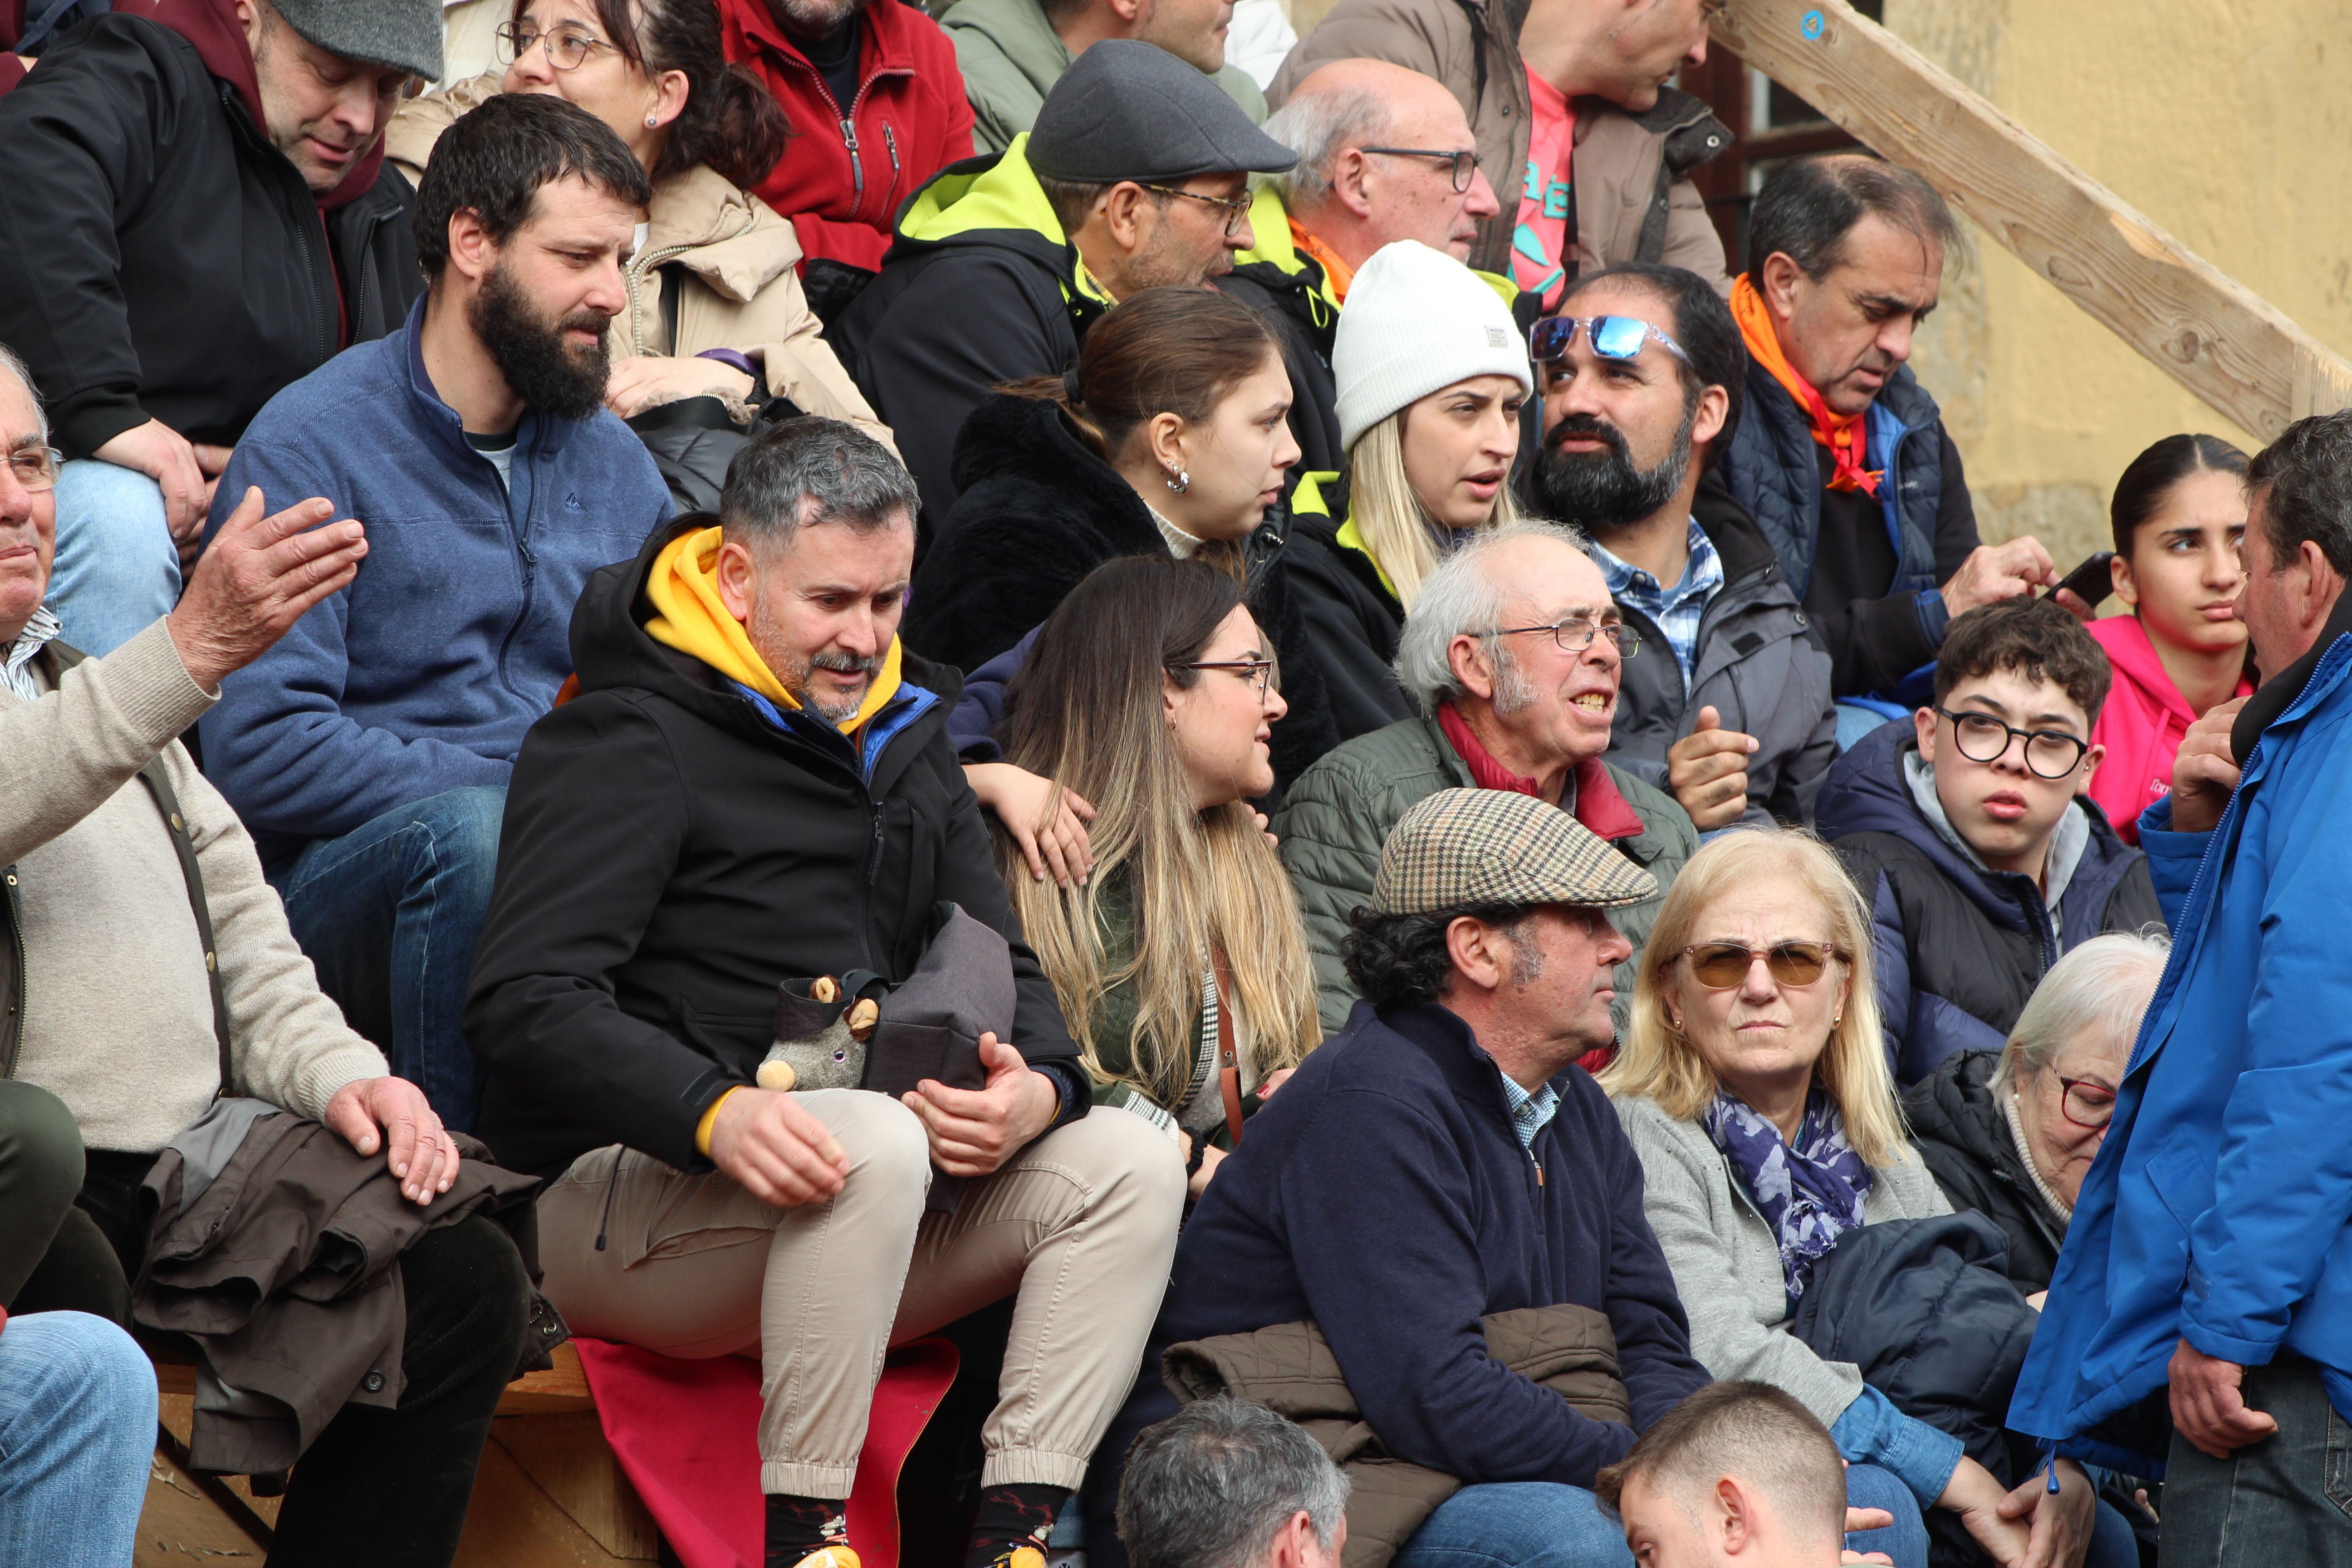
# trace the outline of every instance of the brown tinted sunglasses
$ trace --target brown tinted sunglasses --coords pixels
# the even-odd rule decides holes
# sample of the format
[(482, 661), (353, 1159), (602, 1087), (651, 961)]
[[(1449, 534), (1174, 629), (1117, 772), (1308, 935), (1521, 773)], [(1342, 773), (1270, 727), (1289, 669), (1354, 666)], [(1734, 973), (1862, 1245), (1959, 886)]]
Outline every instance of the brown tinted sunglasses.
[[(1702, 985), (1712, 990), (1730, 989), (1743, 984), (1759, 952), (1742, 944), (1720, 942), (1685, 946), (1682, 954), (1690, 960), (1692, 973)], [(1830, 961), (1846, 956), (1833, 947), (1808, 942), (1784, 942), (1761, 953), (1774, 980), (1790, 987), (1809, 985), (1820, 979)]]

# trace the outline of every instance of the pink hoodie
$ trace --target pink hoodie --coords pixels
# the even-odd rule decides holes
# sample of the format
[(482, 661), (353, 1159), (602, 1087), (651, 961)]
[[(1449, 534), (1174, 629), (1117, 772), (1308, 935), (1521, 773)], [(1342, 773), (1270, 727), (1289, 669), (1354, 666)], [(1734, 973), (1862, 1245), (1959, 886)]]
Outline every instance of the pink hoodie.
[[(2147, 806), (2168, 795), (2174, 756), (2196, 716), (2172, 682), (2136, 616), (2126, 615), (2096, 619), (2087, 629), (2108, 655), (2115, 677), (2111, 691), (2092, 732), (2092, 742), (2107, 747), (2107, 756), (2095, 773), (2089, 792), (2126, 843), (2137, 844), (2137, 817)], [(2234, 695), (2246, 696), (2253, 688), (2242, 679)]]

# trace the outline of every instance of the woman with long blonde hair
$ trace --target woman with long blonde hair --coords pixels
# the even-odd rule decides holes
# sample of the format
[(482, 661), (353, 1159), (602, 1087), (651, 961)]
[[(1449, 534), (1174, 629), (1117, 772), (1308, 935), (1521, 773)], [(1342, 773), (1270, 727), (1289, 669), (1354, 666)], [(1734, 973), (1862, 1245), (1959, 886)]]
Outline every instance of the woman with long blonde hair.
[(1304, 931), (1287, 879), (1248, 802), (1273, 788), (1269, 730), (1286, 710), (1275, 657), (1232, 575), (1202, 562), (1137, 555), (1108, 563), (1081, 581), (1046, 621), (1007, 695), (997, 735), (1008, 762), (1092, 803), (1091, 876), (1065, 883), (1036, 877), (1014, 836), (998, 827), (998, 858), (1024, 931), (1046, 971), (1104, 1103), (1132, 1110), (1185, 1142), (1196, 1195), (1246, 1117), (1320, 1037)]
[[(2005, 1485), (1964, 1451), (1960, 1441), (1899, 1409), (1851, 1363), (1826, 1360), (1790, 1330), (1816, 1268), (1848, 1234), (1882, 1222), (1949, 1215), (1951, 1207), (1906, 1138), (1876, 1009), (1870, 914), (1832, 851), (1802, 830), (1754, 829), (1727, 833), (1700, 849), (1676, 876), (1641, 954), (1625, 1043), (1601, 1079), (1643, 1165), (1644, 1213), (1667, 1260), (1690, 1322), (1692, 1352), (1717, 1379), (1759, 1379), (1789, 1392), (1827, 1426), (1849, 1465), (1850, 1501), (1895, 1513), (1894, 1540), (1858, 1548), (1889, 1551), (1897, 1563), (1926, 1559), (1925, 1510), (1948, 1509), (1997, 1563), (2021, 1559), (2030, 1524), (2000, 1517)], [(2091, 1542), (2095, 1499), (2080, 1468), (2059, 1462), (2060, 1495), (2035, 1500), (2051, 1513), (2032, 1533), (2056, 1532), (2064, 1562), (2108, 1563), (2107, 1543)]]

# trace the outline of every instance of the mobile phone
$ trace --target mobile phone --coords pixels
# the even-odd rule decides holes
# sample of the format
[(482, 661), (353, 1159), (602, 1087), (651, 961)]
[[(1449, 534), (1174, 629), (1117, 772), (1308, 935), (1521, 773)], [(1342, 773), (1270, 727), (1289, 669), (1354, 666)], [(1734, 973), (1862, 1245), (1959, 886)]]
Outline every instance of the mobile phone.
[(2114, 551), (2100, 551), (2095, 552), (2074, 570), (2050, 593), (2053, 597), (2059, 590), (2071, 590), (2094, 609), (2113, 594), (2110, 563), (2116, 555)]

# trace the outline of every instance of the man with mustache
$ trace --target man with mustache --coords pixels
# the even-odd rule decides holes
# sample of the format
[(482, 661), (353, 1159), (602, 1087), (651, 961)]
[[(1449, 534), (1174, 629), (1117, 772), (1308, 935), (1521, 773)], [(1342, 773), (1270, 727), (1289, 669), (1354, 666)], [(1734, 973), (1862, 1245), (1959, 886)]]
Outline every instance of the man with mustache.
[[(1875, 695), (1875, 709), (1841, 707), (1845, 742), (1923, 701), (1948, 623), (1970, 609), (2058, 583), (2059, 575), (2045, 547), (2030, 536), (1982, 546), (1960, 458), (1934, 401), (1906, 368), (1916, 328), (1937, 305), (1946, 256), (1961, 237), (1941, 196), (1919, 175), (1864, 155), (1795, 160), (1775, 170), (1757, 196), (1749, 219), (1749, 266), (1730, 297), (1748, 353), (1747, 415), (1706, 482), (1736, 501), (1762, 529), (1832, 655), (1834, 689), (1841, 700)], [(2086, 619), (2090, 610), (2069, 593), (2061, 602)]]
[(259, 661), (229, 679), (201, 729), (208, 773), (247, 823), (323, 987), (457, 1131), (473, 1128), (478, 1073), (458, 1023), (475, 942), (488, 899), (507, 781), (526, 729), (550, 708), (572, 664), (567, 636), (573, 605), (591, 571), (634, 552), (672, 510), (659, 472), (637, 438), (604, 406), (606, 322), (625, 305), (622, 274), (649, 190), (638, 161), (601, 121), (553, 96), (496, 96), (445, 132), (418, 194), (417, 256), (432, 286), (398, 331), (343, 354), (272, 399), (236, 448), (212, 513), (215, 533), (250, 485), (277, 508), (315, 496), (369, 526), (373, 547), (364, 569)]
[(1581, 525), (1617, 606), (1641, 643), (1626, 658), (1609, 758), (1675, 795), (1702, 833), (1741, 821), (1805, 823), (1836, 750), (1830, 660), (1762, 534), (1737, 505), (1717, 495), (1699, 503), (1701, 473), (1714, 464), (1740, 422), (1747, 363), (1738, 327), (1719, 295), (1699, 276), (1679, 268), (1630, 262), (1589, 275), (1570, 289), (1558, 316), (1538, 322), (1530, 337), (1541, 380), (1544, 441), (1528, 484), (1539, 511)]
[(5, 200), (0, 200), (0, 334), (28, 363), (67, 459), (57, 485), (58, 547), (48, 601), (74, 645), (93, 657), (108, 653), (173, 609), (228, 450), (268, 398), (347, 346), (395, 329), (423, 286), (413, 258), (408, 182), (382, 163), (381, 132), (406, 89), (441, 71), (442, 20), (435, 0), (128, 0), (47, 46), (29, 77), (0, 49), (0, 143), (6, 151)]

